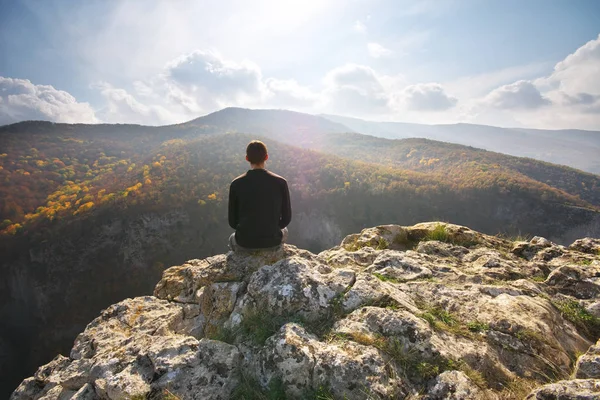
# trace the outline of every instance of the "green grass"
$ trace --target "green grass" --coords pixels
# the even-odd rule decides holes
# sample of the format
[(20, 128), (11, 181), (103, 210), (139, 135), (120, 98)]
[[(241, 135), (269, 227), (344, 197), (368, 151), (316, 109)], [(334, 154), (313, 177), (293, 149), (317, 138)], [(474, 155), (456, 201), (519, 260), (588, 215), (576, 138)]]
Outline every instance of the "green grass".
[(489, 324), (475, 320), (475, 321), (468, 322), (466, 325), (467, 329), (472, 332), (480, 332), (487, 331), (490, 329)]
[(224, 329), (221, 334), (226, 339), (230, 339), (230, 335), (239, 336), (246, 338), (256, 345), (264, 345), (265, 341), (279, 330), (285, 323), (292, 322), (300, 323), (304, 322), (300, 316), (294, 315), (281, 316), (272, 314), (267, 310), (254, 310), (244, 316), (240, 324), (234, 331), (228, 332)]
[(243, 372), (240, 377), (240, 382), (236, 388), (233, 391), (230, 397), (231, 400), (285, 400), (286, 398), (284, 385), (281, 379), (272, 379), (266, 388), (262, 387), (256, 378)]
[(461, 239), (454, 237), (445, 224), (437, 224), (434, 229), (428, 232), (421, 240), (424, 241), (438, 241), (448, 243), (455, 245), (466, 247), (471, 247), (475, 246), (479, 244), (479, 242), (475, 240), (467, 240)]
[(306, 396), (309, 397), (314, 397), (315, 400), (335, 400), (335, 398), (328, 387), (320, 386), (316, 392), (315, 391), (314, 396)]
[(418, 316), (427, 321), (434, 330), (439, 331), (443, 331), (470, 339), (482, 340), (480, 336), (473, 333), (489, 330), (489, 325), (475, 321), (465, 324), (458, 319), (455, 315), (439, 307), (425, 307), (426, 311)]
[(387, 241), (382, 237), (380, 237), (378, 241), (377, 245), (375, 249), (378, 250), (383, 250), (389, 248), (389, 242)]
[(547, 342), (546, 340), (540, 333), (527, 328), (520, 328), (515, 332), (514, 336), (519, 340), (531, 343), (531, 344), (542, 343), (546, 344)]
[(240, 328), (227, 328), (220, 326), (206, 335), (207, 339), (216, 340), (230, 344), (233, 344), (236, 338), (240, 332)]
[(437, 224), (433, 230), (428, 232), (422, 241), (430, 241), (451, 242), (451, 236), (447, 229), (446, 225), (441, 224)]
[(528, 242), (532, 239), (532, 235), (522, 234), (518, 234), (510, 237), (507, 239), (513, 242)]
[(568, 300), (566, 301), (553, 301), (552, 303), (560, 312), (563, 317), (571, 322), (589, 338), (595, 341), (600, 337), (600, 318), (596, 317), (589, 312), (576, 300)]
[(357, 251), (364, 247), (371, 247), (377, 250), (381, 250), (388, 249), (390, 245), (389, 242), (382, 237), (379, 237), (375, 245), (367, 244), (359, 244), (358, 241), (359, 237), (357, 236), (352, 243), (344, 245), (344, 250), (351, 252)]

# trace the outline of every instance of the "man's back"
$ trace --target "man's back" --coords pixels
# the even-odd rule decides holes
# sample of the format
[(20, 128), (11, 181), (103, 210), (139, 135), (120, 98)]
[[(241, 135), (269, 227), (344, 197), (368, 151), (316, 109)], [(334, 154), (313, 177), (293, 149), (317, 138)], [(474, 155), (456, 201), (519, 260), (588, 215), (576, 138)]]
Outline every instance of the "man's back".
[(252, 169), (237, 178), (231, 183), (229, 197), (229, 225), (236, 230), (235, 239), (240, 246), (247, 248), (265, 248), (277, 246), (281, 243), (282, 237), (281, 229), (285, 228), (291, 221), (291, 208), (287, 181), (282, 177), (263, 169)]

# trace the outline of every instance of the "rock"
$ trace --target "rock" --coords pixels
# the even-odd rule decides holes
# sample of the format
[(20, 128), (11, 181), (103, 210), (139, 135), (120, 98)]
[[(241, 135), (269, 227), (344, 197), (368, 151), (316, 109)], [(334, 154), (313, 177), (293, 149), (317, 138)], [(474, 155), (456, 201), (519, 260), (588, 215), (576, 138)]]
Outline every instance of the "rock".
[(94, 400), (98, 399), (98, 397), (95, 391), (93, 386), (89, 383), (87, 383), (78, 391), (73, 395), (70, 400)]
[(546, 280), (546, 284), (554, 288), (559, 292), (580, 299), (592, 299), (597, 298), (600, 293), (600, 280), (597, 278), (600, 277), (600, 266), (594, 266), (582, 267), (571, 265), (563, 265), (552, 271)]
[(403, 252), (388, 250), (390, 251), (382, 251), (369, 267), (365, 269), (365, 272), (378, 275), (387, 279), (399, 282), (403, 282), (413, 280), (430, 278), (433, 275), (431, 270), (421, 265), (422, 261), (417, 258), (409, 256), (408, 252)]
[(268, 250), (245, 253), (238, 253), (230, 252), (226, 255), (219, 255), (202, 260), (192, 260), (181, 266), (172, 267), (164, 271), (162, 279), (155, 288), (154, 294), (157, 298), (187, 303), (187, 302), (198, 303), (197, 290), (210, 283), (241, 281), (250, 277), (252, 273), (264, 265), (272, 264), (279, 260), (291, 257), (300, 254), (303, 258), (316, 259), (314, 255), (304, 250), (300, 250), (293, 246), (286, 245), (273, 250)]
[(396, 374), (390, 374), (389, 366), (380, 350), (353, 342), (331, 343), (320, 342), (316, 337), (307, 333), (302, 327), (292, 323), (283, 326), (278, 334), (268, 340), (260, 356), (260, 364), (261, 372), (272, 379), (279, 376), (286, 388), (286, 395), (290, 398), (304, 398), (313, 388), (326, 387), (341, 398), (354, 399), (363, 399), (367, 396), (390, 398), (404, 397), (407, 393), (401, 381), (399, 381)]
[(534, 259), (539, 260), (548, 261), (563, 254), (563, 251), (555, 244), (544, 238), (536, 236), (528, 242), (524, 241), (516, 242), (511, 251), (514, 254), (525, 259), (530, 260)]
[(587, 237), (585, 238), (579, 239), (572, 243), (569, 247), (569, 249), (585, 253), (596, 255), (600, 255), (600, 239), (596, 238), (591, 238)]
[(591, 314), (597, 318), (600, 318), (600, 302), (597, 301), (590, 304), (586, 307), (586, 310)]
[(424, 400), (477, 400), (485, 397), (480, 389), (461, 371), (446, 371), (436, 377), (434, 381), (430, 385), (427, 395), (424, 398)]
[(45, 384), (36, 380), (35, 378), (29, 377), (24, 380), (15, 390), (10, 396), (10, 400), (27, 400), (36, 398), (40, 394), (44, 388)]
[(348, 313), (362, 306), (379, 304), (383, 306), (392, 305), (406, 309), (416, 313), (420, 312), (411, 298), (392, 283), (384, 282), (370, 274), (359, 274), (356, 278), (355, 284), (343, 295), (342, 302), (343, 311)]
[(316, 320), (330, 309), (332, 300), (343, 293), (354, 283), (355, 275), (354, 271), (339, 269), (334, 270), (328, 269), (320, 271), (313, 261), (297, 257), (292, 257), (271, 265), (260, 268), (251, 278), (248, 284), (247, 294), (257, 306), (265, 306), (275, 315), (285, 315), (298, 314), (309, 320)]
[(576, 378), (583, 379), (589, 378), (600, 379), (600, 339), (595, 345), (590, 347), (588, 351), (578, 359), (575, 370), (574, 375)]
[(339, 321), (334, 325), (333, 332), (353, 338), (362, 337), (374, 341), (380, 338), (390, 338), (398, 348), (423, 360), (430, 359), (439, 354), (432, 342), (433, 332), (429, 325), (422, 319), (415, 316), (410, 312), (402, 310), (390, 310), (377, 307), (364, 307), (354, 311), (345, 318)]
[[(269, 389), (289, 398), (328, 398), (501, 399), (513, 396), (508, 385), (519, 378), (540, 385), (528, 398), (549, 399), (600, 398), (600, 341), (590, 348), (590, 341), (600, 324), (600, 255), (594, 254), (597, 239), (586, 239), (566, 248), (539, 237), (517, 244), (460, 226), (435, 222), (406, 227), (388, 225), (371, 228), (345, 238), (341, 245), (316, 255), (286, 244), (277, 250), (218, 255), (166, 269), (152, 296), (126, 299), (103, 310), (76, 339), (69, 357), (59, 356), (24, 380), (11, 396), (11, 400), (30, 399), (116, 400), (140, 397), (159, 398), (169, 392), (181, 399), (227, 399), (250, 391), (264, 397)], [(565, 380), (549, 385), (548, 377)], [(583, 352), (576, 365), (572, 361)]]
[(416, 249), (417, 252), (434, 256), (441, 257), (452, 257), (460, 259), (463, 256), (469, 252), (469, 250), (463, 246), (459, 246), (447, 243), (434, 240), (432, 241), (424, 241), (419, 243)]
[(319, 258), (323, 263), (335, 268), (349, 268), (359, 272), (363, 270), (373, 262), (379, 253), (374, 249), (370, 247), (364, 247), (355, 251), (347, 251), (344, 247), (339, 246), (332, 249), (326, 250), (319, 254)]
[(203, 339), (198, 342), (196, 349), (184, 357), (178, 356), (181, 360), (173, 362), (171, 354), (163, 354), (163, 368), (168, 365), (161, 377), (152, 384), (152, 388), (162, 390), (167, 389), (182, 399), (200, 400), (205, 399), (225, 400), (230, 398), (231, 391), (239, 384), (239, 375), (240, 353), (235, 346), (213, 340)]
[(584, 379), (580, 380), (566, 380), (542, 386), (541, 388), (536, 389), (526, 397), (526, 400), (550, 400), (554, 399), (559, 400), (591, 400), (600, 398), (600, 381), (595, 379)]
[(405, 228), (397, 225), (385, 225), (372, 228), (363, 229), (360, 234), (349, 235), (342, 241), (341, 246), (342, 247), (349, 251), (355, 251), (365, 247), (368, 247), (379, 250), (388, 249), (406, 249), (410, 247), (409, 239)]

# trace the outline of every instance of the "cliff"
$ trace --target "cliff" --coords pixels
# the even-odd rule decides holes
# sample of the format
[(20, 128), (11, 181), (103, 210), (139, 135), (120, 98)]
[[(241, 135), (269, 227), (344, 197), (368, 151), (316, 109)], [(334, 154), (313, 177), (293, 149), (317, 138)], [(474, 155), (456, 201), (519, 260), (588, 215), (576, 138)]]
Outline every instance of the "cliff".
[(290, 398), (325, 399), (372, 399), (403, 398), (426, 399), (503, 399), (512, 398), (551, 399), (600, 398), (600, 280), (600, 239), (585, 238), (565, 247), (539, 237), (522, 242), (482, 234), (461, 226), (439, 223), (425, 223), (407, 227), (387, 224), (346, 237), (340, 245), (316, 255), (287, 244), (277, 251), (219, 255), (168, 268), (151, 296), (128, 299), (107, 308), (77, 338), (68, 358), (60, 355), (21, 383), (10, 399), (267, 399)]

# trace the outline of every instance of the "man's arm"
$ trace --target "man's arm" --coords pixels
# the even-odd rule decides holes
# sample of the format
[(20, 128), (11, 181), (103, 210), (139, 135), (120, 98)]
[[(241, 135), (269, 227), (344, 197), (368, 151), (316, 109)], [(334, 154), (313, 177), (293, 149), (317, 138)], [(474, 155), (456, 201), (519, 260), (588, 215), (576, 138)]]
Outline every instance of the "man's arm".
[(291, 222), (291, 218), (292, 212), (291, 207), (290, 196), (287, 181), (283, 180), (282, 189), (282, 206), (281, 217), (279, 223), (279, 227), (282, 229), (286, 227)]
[(234, 230), (237, 229), (238, 222), (237, 208), (238, 210), (237, 203), (237, 198), (232, 184), (230, 186), (229, 195), (228, 214), (228, 218), (229, 224)]

